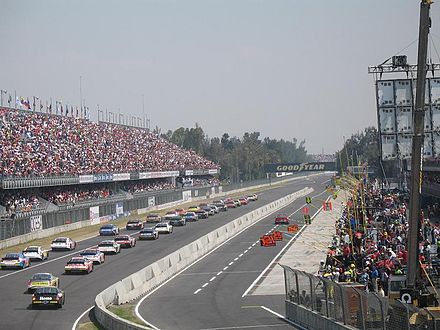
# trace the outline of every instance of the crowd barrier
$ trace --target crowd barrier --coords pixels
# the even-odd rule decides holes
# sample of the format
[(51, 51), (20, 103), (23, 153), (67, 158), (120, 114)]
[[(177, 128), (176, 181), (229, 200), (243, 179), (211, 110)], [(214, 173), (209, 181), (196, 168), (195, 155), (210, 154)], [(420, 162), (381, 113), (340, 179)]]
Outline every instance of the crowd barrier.
[(424, 329), (431, 330), (440, 329), (438, 312), (434, 312), (426, 308), (421, 309), (409, 304), (405, 304), (397, 300), (390, 301), (388, 297), (381, 297), (372, 292), (366, 292), (360, 283), (339, 283), (282, 265), (279, 265), (284, 268), (284, 273), (286, 293), (285, 302), (287, 318), (301, 327), (313, 330), (327, 329), (332, 330), (350, 329), (379, 330)]
[(240, 231), (266, 216), (289, 204), (296, 199), (308, 195), (314, 190), (310, 188), (305, 188), (266, 205), (246, 214), (203, 236), (191, 243), (135, 273), (114, 284), (103, 291), (96, 296), (95, 301), (94, 314), (96, 319), (104, 329), (147, 329), (147, 328), (121, 318), (107, 309), (108, 305), (117, 305), (127, 303), (147, 293), (168, 279), (172, 276), (192, 263)]

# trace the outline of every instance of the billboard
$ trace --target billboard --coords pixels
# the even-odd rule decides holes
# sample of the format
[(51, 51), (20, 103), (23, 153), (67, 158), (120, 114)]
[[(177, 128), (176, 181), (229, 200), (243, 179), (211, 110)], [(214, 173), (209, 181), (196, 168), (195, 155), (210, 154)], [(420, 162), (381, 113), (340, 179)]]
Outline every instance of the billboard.
[(265, 164), (264, 167), (266, 173), (287, 172), (293, 172), (316, 171), (336, 171), (336, 166), (335, 162), (309, 162), (307, 163), (293, 163), (271, 164)]
[[(381, 155), (383, 160), (402, 159), (407, 159), (411, 157), (412, 149), (413, 119), (415, 100), (416, 79), (396, 79), (394, 80), (377, 80), (376, 85), (377, 110), (380, 139)], [(440, 141), (437, 132), (440, 132), (440, 78), (427, 78), (425, 88), (425, 116), (424, 123), (425, 137), (424, 146), (424, 158), (432, 158), (440, 156)]]

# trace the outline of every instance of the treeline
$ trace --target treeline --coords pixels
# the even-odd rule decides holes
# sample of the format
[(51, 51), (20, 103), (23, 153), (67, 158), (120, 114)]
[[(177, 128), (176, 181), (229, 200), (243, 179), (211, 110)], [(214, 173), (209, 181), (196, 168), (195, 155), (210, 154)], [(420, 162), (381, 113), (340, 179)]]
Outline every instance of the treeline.
[(311, 161), (305, 148), (305, 140), (298, 142), (295, 138), (291, 141), (271, 139), (269, 138), (260, 139), (260, 132), (245, 133), (242, 138), (232, 137), (226, 132), (220, 137), (209, 138), (197, 123), (194, 128), (185, 128), (181, 127), (173, 131), (170, 130), (161, 136), (177, 145), (186, 149), (193, 149), (199, 154), (216, 163), (221, 166), (220, 179), (235, 182), (259, 179), (265, 177), (264, 168), (264, 164), (269, 163), (300, 162)]

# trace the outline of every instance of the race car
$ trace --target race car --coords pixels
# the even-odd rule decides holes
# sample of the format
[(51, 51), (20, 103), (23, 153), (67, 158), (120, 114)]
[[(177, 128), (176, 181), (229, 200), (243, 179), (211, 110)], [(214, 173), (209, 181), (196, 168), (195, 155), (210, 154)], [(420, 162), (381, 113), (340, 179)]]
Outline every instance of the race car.
[(147, 217), (147, 218), (146, 222), (149, 223), (157, 223), (161, 222), (161, 218), (160, 215), (156, 214), (149, 214)]
[(235, 204), (233, 200), (229, 200), (225, 202), (225, 204), (228, 209), (231, 208), (235, 208), (237, 207), (236, 202)]
[(30, 259), (31, 260), (41, 260), (39, 261), (47, 260), (49, 255), (49, 251), (44, 249), (40, 246), (30, 246), (28, 247), (27, 247), (22, 251), (24, 255)]
[(236, 205), (237, 207), (242, 206), (242, 205), (239, 199), (234, 199), (233, 201)]
[(71, 250), (75, 249), (76, 245), (76, 242), (71, 239), (67, 237), (59, 237), (52, 241), (51, 246), (52, 251), (57, 250)]
[(178, 212), (176, 211), (168, 211), (165, 215), (165, 217), (170, 216), (177, 216), (178, 214)]
[(191, 206), (187, 209), (189, 210), (187, 211), (194, 212), (200, 209), (200, 207), (196, 206)]
[(218, 210), (223, 212), (228, 210), (228, 208), (224, 202), (222, 201), (214, 201), (213, 204), (214, 205), (218, 208)]
[(59, 287), (59, 278), (49, 273), (35, 273), (28, 282), (28, 287), (27, 291), (30, 293), (34, 291), (36, 289), (42, 287)]
[(145, 240), (154, 239), (154, 240), (159, 238), (159, 234), (157, 230), (154, 228), (146, 228), (141, 230), (139, 236), (139, 240)]
[(61, 309), (65, 302), (65, 295), (63, 291), (56, 287), (49, 286), (47, 287), (43, 287), (37, 288), (32, 296), (32, 308), (39, 306), (45, 306), (54, 305)]
[(198, 217), (196, 213), (194, 212), (186, 212), (183, 216), (186, 221), (198, 221)]
[(174, 210), (178, 213), (176, 214), (183, 216), (186, 212), (186, 210), (181, 208), (177, 208)]
[(251, 201), (257, 201), (258, 199), (258, 195), (256, 194), (250, 194), (252, 195), (248, 195), (247, 198)]
[(126, 230), (139, 230), (143, 228), (143, 222), (140, 220), (131, 220), (127, 222), (126, 226)]
[(107, 236), (118, 235), (119, 233), (119, 229), (116, 225), (112, 224), (108, 224), (101, 226), (101, 227), (99, 231), (100, 236)]
[(101, 264), (105, 262), (105, 257), (104, 253), (95, 248), (96, 249), (89, 249), (83, 250), (80, 254), (80, 256), (84, 257), (90, 260), (95, 264)]
[(121, 247), (127, 247), (131, 248), (135, 246), (136, 244), (136, 238), (129, 235), (118, 235), (120, 236), (116, 236), (114, 240), (116, 243), (120, 244)]
[(247, 205), (248, 203), (248, 199), (245, 197), (241, 197), (240, 199), (239, 197), (240, 204), (243, 205)]
[(175, 226), (185, 226), (186, 224), (186, 219), (179, 215), (174, 215), (176, 216), (166, 216), (165, 219), (170, 225)]
[(285, 214), (278, 214), (275, 219), (275, 224), (279, 225), (280, 224), (289, 224), (289, 217)]
[(113, 240), (107, 240), (100, 242), (98, 245), (98, 249), (99, 251), (105, 253), (103, 254), (108, 254), (112, 253), (115, 254), (120, 253), (120, 248), (121, 250), (120, 244), (119, 244)]
[(167, 233), (169, 234), (173, 232), (173, 226), (170, 224), (166, 222), (162, 222), (155, 225), (157, 226), (154, 227), (159, 234), (163, 233)]
[(215, 215), (215, 211), (210, 207), (208, 206), (206, 206), (202, 208), (205, 212), (207, 212), (209, 216), (211, 216)]
[(200, 210), (195, 211), (196, 215), (197, 215), (198, 219), (207, 219), (209, 216), (208, 212), (207, 212), (204, 210), (200, 209)]
[(72, 257), (67, 263), (65, 267), (65, 272), (66, 274), (77, 273), (86, 273), (88, 274), (93, 271), (93, 261), (81, 256), (75, 256), (77, 257)]
[(217, 214), (221, 211), (219, 209), (216, 205), (212, 204), (208, 204), (207, 206), (211, 208), (212, 210), (213, 208), (214, 213)]
[(21, 268), (23, 269), (30, 266), (30, 259), (27, 257), (22, 253), (7, 253), (2, 259), (0, 263), (0, 269), (13, 268)]

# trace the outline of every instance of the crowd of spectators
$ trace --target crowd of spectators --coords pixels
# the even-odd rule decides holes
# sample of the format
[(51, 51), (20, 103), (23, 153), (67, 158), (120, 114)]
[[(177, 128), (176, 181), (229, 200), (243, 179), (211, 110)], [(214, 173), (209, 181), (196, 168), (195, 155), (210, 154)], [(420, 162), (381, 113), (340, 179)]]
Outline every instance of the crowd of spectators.
[(95, 123), (85, 119), (45, 114), (41, 113), (0, 108), (0, 171), (0, 175), (21, 177), (26, 176), (71, 175), (101, 173), (159, 171), (193, 169), (210, 169), (219, 168), (216, 164), (198, 155), (194, 151), (182, 149), (157, 135), (144, 129), (108, 123)]
[[(408, 201), (406, 196), (396, 191), (391, 193), (382, 191), (377, 183), (370, 185), (360, 193), (348, 200), (342, 215), (336, 223), (336, 233), (327, 254), (327, 259), (322, 261), (319, 271), (319, 275), (337, 282), (356, 282), (364, 285), (366, 290), (377, 293), (383, 296), (388, 295), (389, 277), (393, 275), (405, 274), (407, 261), (407, 241), (408, 223), (406, 217), (406, 212)], [(419, 260), (423, 263), (430, 263), (432, 254), (440, 240), (440, 228), (422, 215), (422, 225), (419, 233), (420, 249)], [(361, 209), (361, 197), (365, 197), (363, 206)]]
[(440, 172), (432, 171), (428, 171), (430, 172), (423, 172), (423, 175), (422, 182), (440, 184)]
[(123, 185), (122, 189), (128, 192), (132, 193), (136, 193), (149, 192), (168, 189), (173, 189), (176, 187), (167, 179), (158, 179), (156, 180), (143, 180), (127, 182)]
[(11, 214), (19, 212), (28, 212), (40, 208), (40, 202), (38, 198), (33, 194), (27, 194), (17, 191), (12, 192), (5, 192), (0, 195), (0, 205), (4, 206), (6, 210), (5, 210), (7, 214)]
[(52, 203), (57, 205), (61, 205), (65, 204), (74, 205), (80, 202), (88, 201), (93, 200), (107, 198), (113, 195), (115, 193), (110, 189), (102, 184), (103, 185), (83, 186), (58, 187), (56, 188), (51, 186), (50, 190), (43, 193), (43, 197)]

